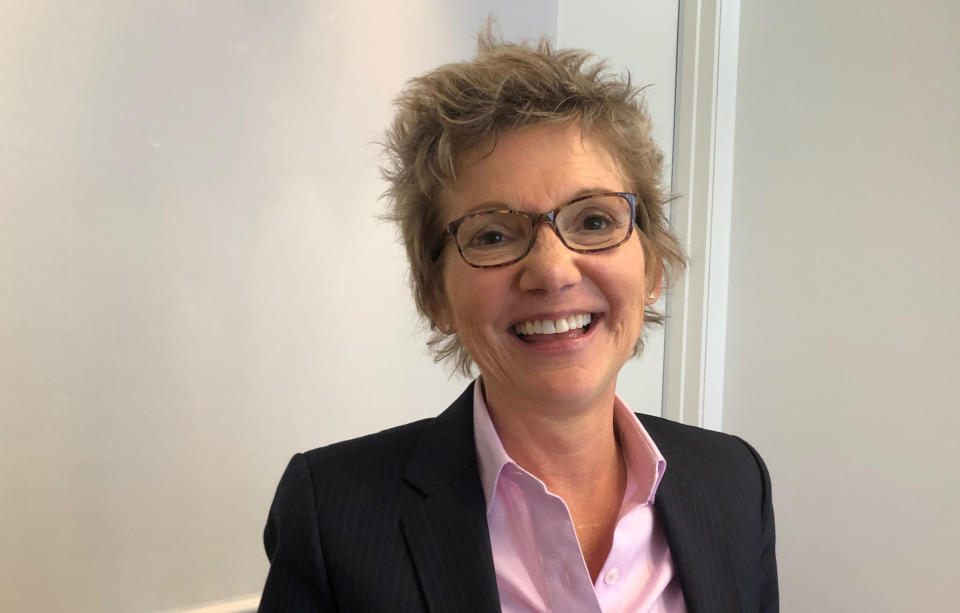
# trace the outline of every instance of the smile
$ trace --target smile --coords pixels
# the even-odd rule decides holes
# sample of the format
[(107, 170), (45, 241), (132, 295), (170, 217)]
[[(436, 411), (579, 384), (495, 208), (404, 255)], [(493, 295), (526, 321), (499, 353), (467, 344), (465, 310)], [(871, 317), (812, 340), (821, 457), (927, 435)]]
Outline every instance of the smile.
[(514, 331), (518, 336), (547, 335), (561, 334), (580, 329), (586, 332), (589, 328), (592, 318), (591, 313), (580, 313), (556, 319), (533, 320), (524, 322), (514, 325)]

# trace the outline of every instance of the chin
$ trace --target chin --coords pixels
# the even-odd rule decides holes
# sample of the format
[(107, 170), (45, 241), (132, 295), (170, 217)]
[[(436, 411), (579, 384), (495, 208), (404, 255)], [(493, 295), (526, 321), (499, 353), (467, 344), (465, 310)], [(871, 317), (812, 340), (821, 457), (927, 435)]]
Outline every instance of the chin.
[(582, 406), (590, 404), (599, 397), (609, 393), (610, 389), (615, 388), (615, 379), (608, 383), (599, 378), (596, 370), (586, 367), (576, 366), (548, 370), (547, 372), (531, 373), (524, 378), (526, 382), (526, 395), (543, 404), (556, 406), (569, 405)]

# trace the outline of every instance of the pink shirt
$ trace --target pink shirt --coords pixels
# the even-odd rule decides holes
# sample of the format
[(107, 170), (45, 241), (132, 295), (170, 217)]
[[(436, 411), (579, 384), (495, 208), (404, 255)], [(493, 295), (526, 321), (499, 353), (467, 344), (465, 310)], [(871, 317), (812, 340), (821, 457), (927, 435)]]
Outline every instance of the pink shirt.
[(504, 613), (662, 612), (667, 613), (685, 612), (686, 608), (663, 530), (653, 510), (655, 492), (666, 468), (666, 462), (643, 427), (618, 396), (615, 400), (614, 419), (627, 469), (627, 482), (611, 549), (595, 584), (591, 582), (568, 508), (562, 499), (548, 491), (544, 483), (520, 467), (507, 455), (490, 417), (479, 378), (474, 388), (474, 431), (501, 607)]

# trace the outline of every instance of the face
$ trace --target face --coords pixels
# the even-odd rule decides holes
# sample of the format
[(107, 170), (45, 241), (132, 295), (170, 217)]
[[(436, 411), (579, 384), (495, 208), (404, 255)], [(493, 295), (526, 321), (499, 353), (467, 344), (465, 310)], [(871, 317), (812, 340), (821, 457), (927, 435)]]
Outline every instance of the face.
[[(650, 293), (658, 293), (659, 281), (646, 279), (643, 250), (636, 230), (626, 243), (610, 251), (582, 254), (567, 249), (546, 222), (537, 229), (537, 240), (527, 257), (502, 268), (476, 269), (461, 260), (451, 239), (443, 252), (444, 295), (438, 298), (434, 318), (440, 325), (450, 324), (483, 374), (488, 401), (506, 405), (571, 406), (585, 407), (612, 400), (618, 372), (632, 353), (643, 324), (643, 312)], [(626, 184), (611, 154), (598, 142), (573, 125), (551, 126), (526, 127), (503, 136), (493, 153), (483, 158), (485, 150), (466, 156), (455, 186), (440, 193), (444, 224), (477, 210), (504, 208), (543, 213), (587, 192), (626, 192)], [(573, 330), (545, 334), (551, 327), (563, 329), (562, 319)], [(589, 316), (590, 324), (579, 327)]]

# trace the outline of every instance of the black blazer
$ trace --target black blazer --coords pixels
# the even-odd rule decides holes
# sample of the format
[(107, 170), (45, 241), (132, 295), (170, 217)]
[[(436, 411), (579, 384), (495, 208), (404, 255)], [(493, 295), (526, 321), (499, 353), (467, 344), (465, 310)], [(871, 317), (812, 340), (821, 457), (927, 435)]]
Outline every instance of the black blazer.
[[(497, 588), (473, 434), (472, 384), (442, 415), (294, 456), (280, 481), (263, 535), (271, 565), (260, 604), (260, 612), (338, 611), (343, 613), (468, 612), (500, 612)], [(655, 508), (662, 521), (688, 611), (716, 613), (750, 611), (778, 612), (778, 591), (774, 545), (774, 523), (768, 473), (759, 455), (739, 438), (644, 415), (638, 417), (667, 461), (667, 469), (656, 495)]]

